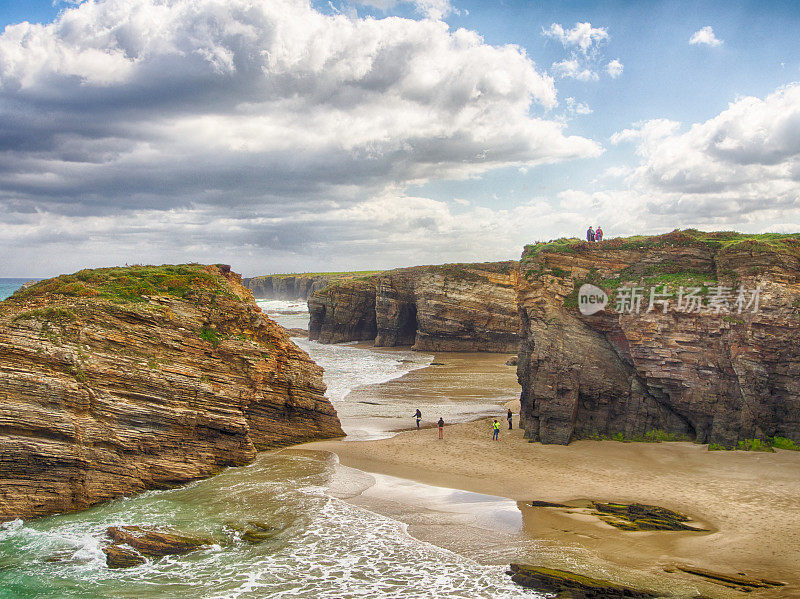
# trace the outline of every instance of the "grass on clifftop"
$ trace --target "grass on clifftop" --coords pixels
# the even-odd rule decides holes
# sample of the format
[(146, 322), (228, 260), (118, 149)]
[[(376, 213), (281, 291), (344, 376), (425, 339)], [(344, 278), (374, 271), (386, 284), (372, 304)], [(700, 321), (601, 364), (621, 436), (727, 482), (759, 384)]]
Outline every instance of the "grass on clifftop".
[(184, 298), (194, 292), (202, 291), (207, 293), (232, 295), (225, 279), (205, 266), (197, 264), (118, 267), (82, 270), (70, 275), (63, 275), (37, 283), (12, 295), (7, 301), (18, 302), (49, 294), (73, 297), (89, 297), (98, 296), (116, 303), (145, 302), (147, 296), (169, 295)]
[(345, 278), (355, 278), (369, 276), (383, 272), (379, 270), (366, 270), (362, 271), (351, 271), (329, 272), (303, 273), (290, 273), (263, 275), (252, 277), (252, 279), (259, 279), (276, 278), (280, 279), (292, 277), (301, 277), (305, 278), (316, 277)]
[(800, 253), (800, 233), (784, 234), (773, 233), (755, 234), (747, 234), (730, 231), (718, 232), (705, 232), (694, 229), (676, 230), (666, 234), (653, 236), (634, 236), (605, 239), (601, 242), (591, 244), (579, 238), (563, 238), (546, 242), (539, 242), (525, 246), (523, 258), (531, 258), (542, 253), (578, 253), (593, 250), (629, 250), (661, 247), (702, 245), (713, 251), (731, 248), (740, 244), (746, 244), (753, 249), (761, 249), (767, 251), (778, 251)]

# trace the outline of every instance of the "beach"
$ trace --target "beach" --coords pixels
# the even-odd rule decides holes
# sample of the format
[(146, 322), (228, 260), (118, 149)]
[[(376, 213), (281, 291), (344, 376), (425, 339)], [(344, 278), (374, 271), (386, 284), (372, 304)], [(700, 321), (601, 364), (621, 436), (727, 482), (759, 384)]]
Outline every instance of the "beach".
[[(479, 493), (517, 501), (523, 532), (529, 542), (522, 551), (494, 551), (500, 558), (565, 569), (682, 596), (736, 597), (742, 593), (674, 569), (677, 565), (692, 566), (724, 573), (785, 582), (788, 586), (756, 592), (762, 597), (800, 597), (800, 558), (795, 551), (800, 544), (800, 453), (778, 450), (774, 453), (734, 451), (708, 451), (706, 446), (683, 442), (629, 443), (584, 440), (565, 446), (527, 442), (514, 417), (514, 429), (509, 432), (503, 416), (500, 442), (491, 442), (491, 418), (445, 426), (443, 440), (439, 440), (435, 428), (402, 432), (390, 438), (358, 442), (328, 441), (307, 444), (301, 448), (333, 452), (343, 466), (375, 474), (377, 487), (385, 475), (423, 484), (413, 492), (384, 494), (383, 501), (361, 495), (348, 499), (412, 524), (408, 531), (424, 540), (457, 550), (469, 533), (457, 525), (443, 528), (439, 520), (427, 527), (418, 515), (427, 511), (424, 485)], [(705, 531), (660, 531), (624, 532), (605, 523), (582, 507), (590, 500), (658, 505), (691, 516), (690, 524)], [(393, 393), (402, 394), (404, 377), (369, 388), (386, 399)], [(529, 507), (532, 500), (567, 503), (574, 509)], [(429, 367), (406, 375), (420, 379), (436, 369)], [(502, 530), (483, 538), (502, 539)], [(507, 402), (516, 415), (519, 402)], [(434, 361), (447, 363), (447, 358), (437, 354)]]

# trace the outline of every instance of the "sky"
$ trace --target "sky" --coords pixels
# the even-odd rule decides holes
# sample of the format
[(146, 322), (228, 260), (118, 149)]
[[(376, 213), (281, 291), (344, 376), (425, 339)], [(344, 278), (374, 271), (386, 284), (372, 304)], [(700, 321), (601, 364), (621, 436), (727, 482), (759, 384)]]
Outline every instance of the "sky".
[(44, 277), (85, 268), (138, 263), (227, 263), (243, 275), (373, 269), (448, 262), (517, 259), (526, 243), (583, 234), (589, 225), (602, 225), (606, 235), (655, 234), (681, 228), (796, 233), (800, 226), (800, 2), (612, 1), (308, 0), (0, 0), (0, 277)]

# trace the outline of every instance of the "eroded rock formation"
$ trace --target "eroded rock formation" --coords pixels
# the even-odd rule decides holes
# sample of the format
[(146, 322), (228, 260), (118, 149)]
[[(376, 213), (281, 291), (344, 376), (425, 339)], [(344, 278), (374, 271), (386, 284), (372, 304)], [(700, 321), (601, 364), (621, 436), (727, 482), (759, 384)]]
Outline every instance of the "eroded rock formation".
[(0, 520), (32, 517), (84, 508), (108, 499), (152, 488), (160, 488), (211, 475), (227, 466), (243, 465), (253, 460), (257, 451), (304, 441), (343, 435), (335, 411), (325, 397), (321, 369), (287, 338), (281, 328), (262, 314), (238, 276), (227, 267), (186, 265), (88, 270), (38, 283), (0, 303)]
[(307, 299), (312, 293), (325, 287), (336, 281), (346, 281), (375, 274), (381, 271), (360, 271), (358, 272), (336, 272), (312, 274), (275, 274), (243, 279), (243, 284), (251, 290), (256, 299), (279, 299), (284, 300)]
[[(795, 340), (800, 330), (800, 239), (796, 236), (748, 236), (732, 233), (711, 234), (694, 231), (673, 232), (668, 235), (609, 240), (594, 245), (572, 239), (527, 247), (521, 259), (518, 295), (523, 332), (517, 372), (522, 386), (521, 416), (528, 438), (544, 442), (565, 444), (576, 438), (619, 434), (638, 439), (655, 428), (701, 442), (732, 446), (744, 438), (780, 436), (800, 440), (800, 348)], [(704, 304), (714, 304), (713, 296), (726, 287), (729, 309), (716, 312), (705, 305), (699, 313), (682, 310), (676, 300), (679, 288), (697, 288)], [(577, 308), (578, 288), (588, 282), (608, 291), (610, 305), (596, 314), (583, 316)], [(639, 314), (615, 312), (618, 292), (639, 286), (644, 294)], [(745, 301), (753, 301), (753, 290), (760, 288), (758, 309), (745, 305), (740, 313), (737, 306), (739, 288), (746, 290)], [(666, 283), (673, 293), (671, 300), (655, 295), (654, 310), (648, 311), (651, 287), (662, 293)]]
[(328, 285), (331, 279), (328, 275), (314, 275), (310, 276), (298, 275), (268, 275), (243, 279), (244, 285), (251, 290), (256, 299), (280, 299), (284, 300), (307, 299), (311, 293)]
[(374, 341), (375, 346), (392, 346), (413, 345), (414, 349), (434, 351), (471, 351), (516, 352), (519, 336), (519, 318), (517, 313), (515, 287), (517, 274), (516, 262), (507, 262), (414, 267), (389, 271), (368, 277), (335, 283), (312, 294), (308, 301), (310, 317), (309, 337), (324, 343), (335, 343), (347, 341)]

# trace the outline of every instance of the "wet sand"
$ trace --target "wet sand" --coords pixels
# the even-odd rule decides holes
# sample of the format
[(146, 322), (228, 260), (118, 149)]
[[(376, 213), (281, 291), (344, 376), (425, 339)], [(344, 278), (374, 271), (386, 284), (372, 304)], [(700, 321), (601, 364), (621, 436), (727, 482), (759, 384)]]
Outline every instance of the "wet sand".
[[(491, 442), (491, 419), (446, 426), (443, 440), (438, 440), (436, 428), (403, 432), (389, 439), (359, 442), (330, 441), (307, 444), (304, 448), (334, 452), (345, 466), (435, 486), (507, 498), (516, 501), (522, 520), (521, 531), (506, 530), (500, 525), (466, 526), (463, 514), (453, 507), (451, 518), (430, 518), (431, 513), (447, 511), (432, 506), (430, 494), (422, 485), (413, 492), (393, 482), (391, 492), (374, 491), (350, 499), (408, 523), (411, 535), (468, 555), (483, 563), (506, 563), (517, 561), (562, 568), (658, 590), (667, 590), (675, 596), (742, 597), (741, 593), (681, 572), (665, 572), (677, 565), (690, 565), (720, 572), (787, 582), (787, 587), (750, 593), (759, 597), (800, 597), (800, 452), (753, 453), (747, 452), (708, 452), (706, 446), (683, 443), (656, 444), (580, 441), (565, 447), (526, 442), (514, 418), (514, 431), (508, 431), (503, 417), (500, 442)], [(654, 504), (685, 513), (708, 532), (623, 532), (580, 510), (529, 507), (530, 500), (565, 502), (591, 500)], [(474, 360), (453, 361), (448, 369), (432, 366), (368, 389), (388, 401), (394, 396), (405, 401), (407, 392), (426, 394), (449, 388), (447, 401), (458, 401), (459, 389), (473, 397), (485, 392), (491, 377), (473, 376)], [(376, 477), (376, 489), (385, 488), (387, 478)], [(448, 363), (447, 354), (439, 354), (435, 361)]]
[[(388, 431), (406, 430), (415, 426), (413, 415), (418, 407), (424, 416), (420, 427), (432, 427), (441, 415), (447, 423), (466, 422), (489, 416), (499, 416), (505, 413), (504, 404), (519, 397), (519, 387), (516, 377), (516, 367), (504, 365), (510, 356), (504, 354), (468, 353), (437, 354), (430, 366), (409, 372), (400, 377), (383, 383), (359, 387), (350, 392), (346, 400), (351, 403), (356, 402), (377, 405), (406, 406), (404, 417), (399, 418), (388, 415), (379, 419), (370, 419), (369, 425)], [(409, 348), (381, 348), (374, 350), (384, 353), (397, 353)], [(357, 421), (343, 422), (345, 431), (358, 427)]]

